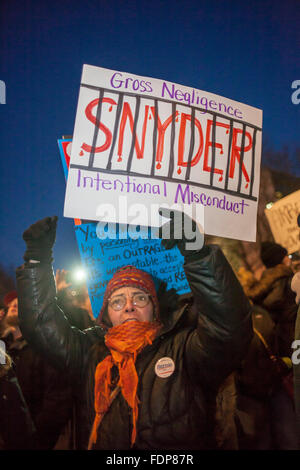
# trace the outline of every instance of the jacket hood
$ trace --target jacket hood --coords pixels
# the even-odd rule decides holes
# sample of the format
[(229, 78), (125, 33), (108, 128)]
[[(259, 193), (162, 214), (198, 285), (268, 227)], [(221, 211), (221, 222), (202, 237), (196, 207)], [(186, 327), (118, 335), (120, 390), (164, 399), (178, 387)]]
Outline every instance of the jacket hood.
[(253, 301), (258, 301), (263, 298), (267, 296), (272, 289), (272, 285), (279, 279), (288, 278), (293, 274), (292, 270), (287, 266), (283, 264), (278, 264), (277, 266), (267, 269), (264, 271), (260, 280), (256, 279), (253, 274), (248, 271), (239, 271), (239, 278), (244, 290), (245, 294)]

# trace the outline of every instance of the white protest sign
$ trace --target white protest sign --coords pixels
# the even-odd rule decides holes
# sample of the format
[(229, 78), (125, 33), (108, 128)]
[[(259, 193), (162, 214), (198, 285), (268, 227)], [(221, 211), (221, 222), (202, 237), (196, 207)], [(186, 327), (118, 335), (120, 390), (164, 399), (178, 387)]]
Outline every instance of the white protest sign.
[(193, 208), (193, 217), (202, 223), (204, 210), (204, 229), (207, 234), (252, 241), (256, 240), (256, 219), (260, 172), (262, 111), (244, 104), (216, 95), (166, 81), (90, 66), (84, 65), (82, 75), (73, 139), (69, 175), (67, 184), (64, 213), (66, 217), (155, 226), (160, 224), (156, 209), (164, 203), (169, 207), (175, 206), (189, 213), (187, 209)]
[(297, 224), (297, 218), (300, 213), (300, 190), (299, 190), (279, 200), (278, 202), (274, 203), (270, 209), (265, 209), (265, 214), (269, 223), (275, 241), (287, 249), (289, 254), (300, 250), (300, 240), (299, 238), (300, 230)]

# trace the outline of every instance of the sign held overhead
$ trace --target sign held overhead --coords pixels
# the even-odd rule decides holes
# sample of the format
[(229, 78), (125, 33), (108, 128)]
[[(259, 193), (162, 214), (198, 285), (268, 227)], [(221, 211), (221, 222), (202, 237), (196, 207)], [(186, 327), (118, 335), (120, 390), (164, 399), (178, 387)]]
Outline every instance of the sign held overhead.
[[(205, 233), (209, 234), (246, 240), (256, 240), (256, 217), (260, 170), (262, 111), (220, 96), (162, 80), (84, 65), (83, 69), (73, 138), (70, 168), (67, 186), (64, 213), (67, 217), (156, 226), (160, 224), (156, 208), (164, 204), (170, 207), (175, 206), (186, 212), (188, 207), (193, 207), (193, 216), (202, 222), (204, 213)], [(123, 203), (126, 196), (126, 209)]]

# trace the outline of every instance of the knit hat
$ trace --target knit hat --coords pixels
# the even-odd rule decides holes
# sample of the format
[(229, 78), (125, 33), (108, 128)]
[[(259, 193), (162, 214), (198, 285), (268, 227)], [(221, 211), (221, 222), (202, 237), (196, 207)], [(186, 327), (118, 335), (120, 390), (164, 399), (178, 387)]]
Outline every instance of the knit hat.
[(9, 292), (5, 295), (3, 301), (4, 299), (4, 303), (7, 308), (11, 302), (16, 298), (17, 298), (18, 294), (17, 296), (17, 291), (11, 291)]
[(127, 266), (120, 268), (113, 276), (108, 283), (106, 289), (104, 296), (103, 304), (97, 319), (97, 324), (102, 324), (103, 318), (108, 302), (108, 300), (113, 292), (118, 289), (122, 287), (135, 287), (140, 289), (144, 291), (150, 295), (154, 306), (154, 314), (157, 321), (159, 318), (159, 305), (155, 285), (152, 278), (149, 274), (144, 271), (140, 270), (133, 266), (127, 264)]
[(289, 255), (288, 254), (287, 250), (285, 248), (278, 244), (273, 242), (266, 241), (261, 244), (261, 259), (264, 264), (267, 268), (270, 268), (275, 266), (281, 263), (285, 256)]

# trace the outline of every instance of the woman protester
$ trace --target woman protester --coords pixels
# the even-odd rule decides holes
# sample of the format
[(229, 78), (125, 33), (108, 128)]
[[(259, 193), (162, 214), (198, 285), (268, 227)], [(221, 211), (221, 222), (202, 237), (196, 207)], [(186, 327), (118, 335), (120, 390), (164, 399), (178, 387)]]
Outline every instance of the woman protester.
[[(169, 218), (170, 239), (162, 238), (162, 245), (166, 250), (177, 246), (184, 257), (184, 271), (193, 296), (193, 305), (173, 306), (175, 298), (168, 297), (167, 308), (162, 305), (167, 297), (156, 291), (154, 282), (149, 274), (132, 266), (126, 266), (117, 271), (107, 284), (102, 307), (95, 326), (83, 331), (71, 327), (56, 301), (56, 291), (52, 268), (52, 248), (55, 240), (57, 217), (49, 217), (32, 225), (22, 234), (27, 246), (24, 257), (26, 263), (17, 270), (17, 286), (20, 305), (20, 319), (23, 335), (58, 368), (67, 373), (77, 388), (78, 404), (78, 428), (80, 432), (76, 448), (106, 450), (115, 449), (172, 449), (189, 450), (214, 448), (211, 427), (209, 404), (213, 402), (220, 384), (237, 368), (245, 355), (252, 337), (251, 307), (223, 252), (216, 246), (206, 246), (196, 250), (188, 250), (187, 238), (176, 239), (175, 211), (161, 209), (160, 214)], [(183, 216), (183, 224), (188, 224), (187, 216)], [(200, 235), (197, 227), (194, 236)]]

